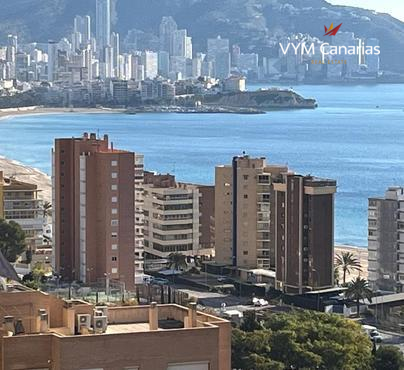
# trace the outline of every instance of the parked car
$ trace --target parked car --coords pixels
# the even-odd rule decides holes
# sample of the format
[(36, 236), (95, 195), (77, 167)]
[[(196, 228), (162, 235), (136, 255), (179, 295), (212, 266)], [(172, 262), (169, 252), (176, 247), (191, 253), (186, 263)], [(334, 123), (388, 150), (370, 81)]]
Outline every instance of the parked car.
[(162, 278), (155, 278), (151, 279), (150, 283), (156, 285), (167, 285), (169, 284), (169, 280)]
[(377, 330), (372, 330), (374, 331), (371, 331), (369, 335), (370, 335), (370, 339), (376, 343), (381, 343), (383, 340), (382, 336), (380, 334)]

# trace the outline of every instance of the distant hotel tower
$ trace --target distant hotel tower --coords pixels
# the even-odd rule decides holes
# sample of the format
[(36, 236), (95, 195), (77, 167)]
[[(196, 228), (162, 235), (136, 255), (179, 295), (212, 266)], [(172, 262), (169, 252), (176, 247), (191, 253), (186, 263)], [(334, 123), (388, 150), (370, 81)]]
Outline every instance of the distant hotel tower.
[(101, 278), (109, 277), (126, 283), (126, 289), (133, 289), (135, 274), (135, 153), (110, 148), (107, 135), (102, 139), (97, 139), (95, 134), (85, 134), (82, 138), (56, 139), (53, 155), (53, 194), (55, 259), (54, 266), (64, 279), (70, 281), (94, 282)]
[[(100, 56), (104, 57), (105, 53), (105, 48), (111, 45), (111, 7), (110, 0), (96, 0), (96, 45), (97, 49)], [(106, 61), (103, 57), (101, 61)]]

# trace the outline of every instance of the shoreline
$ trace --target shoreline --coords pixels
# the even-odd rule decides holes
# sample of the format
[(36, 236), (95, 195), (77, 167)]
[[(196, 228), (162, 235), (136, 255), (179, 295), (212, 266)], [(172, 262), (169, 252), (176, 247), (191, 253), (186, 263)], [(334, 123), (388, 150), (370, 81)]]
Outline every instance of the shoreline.
[(4, 120), (18, 116), (42, 115), (61, 114), (69, 114), (67, 113), (76, 114), (118, 114), (125, 113), (127, 109), (97, 108), (48, 108), (40, 106), (35, 107), (28, 107), (14, 108), (0, 109), (0, 120)]

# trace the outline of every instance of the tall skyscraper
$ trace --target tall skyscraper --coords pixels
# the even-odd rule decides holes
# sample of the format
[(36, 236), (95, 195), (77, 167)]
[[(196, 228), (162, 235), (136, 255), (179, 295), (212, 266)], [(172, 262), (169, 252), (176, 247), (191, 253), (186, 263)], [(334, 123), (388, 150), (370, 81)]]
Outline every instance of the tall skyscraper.
[(91, 17), (87, 15), (88, 16), (76, 16), (74, 19), (74, 32), (77, 33), (75, 32), (81, 33), (82, 37), (82, 42), (85, 43), (90, 43), (91, 41)]
[(208, 39), (208, 61), (213, 62), (214, 68), (214, 77), (221, 79), (229, 78), (230, 72), (230, 54), (229, 39), (223, 39), (219, 36), (214, 39)]
[(274, 223), (270, 221), (271, 210), (274, 204), (270, 202), (273, 178), (283, 172), (287, 172), (287, 166), (269, 166), (263, 158), (252, 158), (246, 156), (234, 157), (231, 165), (221, 166), (216, 167), (215, 176), (215, 227), (216, 261), (242, 268), (275, 268)]
[(98, 53), (101, 59), (104, 60), (104, 52), (106, 47), (111, 45), (111, 7), (110, 0), (96, 0), (96, 40)]
[(368, 206), (368, 278), (370, 286), (375, 290), (398, 292), (403, 292), (404, 278), (404, 187), (391, 187), (387, 189), (384, 197), (376, 198), (370, 198)]
[(302, 176), (289, 173), (283, 175), (274, 182), (274, 212), (275, 232), (274, 236), (276, 247), (276, 288), (289, 293), (302, 293), (306, 291), (330, 288), (334, 286), (334, 195), (336, 191), (336, 181), (332, 180), (316, 178), (311, 176)]
[(99, 140), (95, 134), (84, 134), (83, 138), (56, 139), (53, 155), (53, 184), (54, 258), (54, 267), (67, 281), (78, 280), (86, 283), (93, 282), (106, 277), (124, 282), (127, 289), (133, 289), (135, 278), (135, 153), (114, 149), (107, 136)]
[(120, 65), (119, 61), (120, 51), (120, 38), (119, 33), (113, 32), (111, 36), (111, 45), (113, 49), (113, 65), (114, 77), (119, 78), (120, 76)]
[(174, 33), (177, 29), (177, 25), (174, 19), (170, 16), (168, 17), (163, 17), (161, 22), (160, 25), (159, 31), (160, 45), (160, 51), (165, 51), (169, 53), (171, 55), (173, 55), (173, 35)]
[(49, 82), (53, 82), (57, 77), (58, 61), (58, 44), (54, 41), (50, 40), (48, 43), (48, 80)]

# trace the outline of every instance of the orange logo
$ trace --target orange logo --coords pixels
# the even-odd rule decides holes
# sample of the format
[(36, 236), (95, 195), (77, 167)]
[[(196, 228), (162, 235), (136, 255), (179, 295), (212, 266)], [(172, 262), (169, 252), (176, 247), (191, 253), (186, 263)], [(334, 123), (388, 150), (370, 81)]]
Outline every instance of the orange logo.
[(334, 28), (333, 23), (332, 23), (330, 27), (329, 26), (328, 30), (326, 26), (324, 26), (325, 31), (325, 35), (323, 36), (335, 36), (339, 30), (342, 24), (342, 23)]

